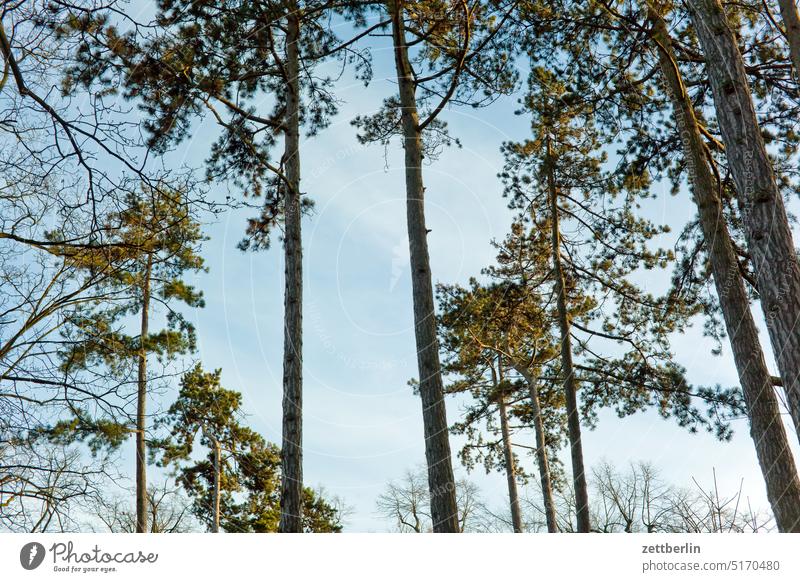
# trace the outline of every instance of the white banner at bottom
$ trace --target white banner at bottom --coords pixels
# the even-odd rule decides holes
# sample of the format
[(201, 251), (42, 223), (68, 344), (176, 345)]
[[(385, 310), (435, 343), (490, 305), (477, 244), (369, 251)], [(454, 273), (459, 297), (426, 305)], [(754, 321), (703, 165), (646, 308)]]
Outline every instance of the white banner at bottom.
[(463, 582), (564, 577), (568, 580), (766, 580), (800, 580), (800, 534), (585, 534), (464, 534), (460, 535), (360, 534), (279, 535), (275, 534), (0, 534), (0, 581), (62, 580), (133, 581), (179, 580), (233, 582), (256, 580), (397, 581), (445, 579)]

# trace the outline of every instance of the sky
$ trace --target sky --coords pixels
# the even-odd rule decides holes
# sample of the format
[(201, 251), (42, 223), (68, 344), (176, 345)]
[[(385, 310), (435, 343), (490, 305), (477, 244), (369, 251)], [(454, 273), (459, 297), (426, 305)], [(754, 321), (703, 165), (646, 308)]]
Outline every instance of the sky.
[[(386, 38), (374, 42), (375, 78), (369, 87), (346, 78), (336, 86), (342, 109), (329, 128), (301, 144), (302, 190), (316, 202), (315, 210), (303, 220), (304, 272), (304, 470), (305, 484), (342, 497), (351, 508), (345, 531), (385, 531), (393, 525), (376, 514), (375, 499), (389, 482), (424, 461), (421, 403), (406, 383), (417, 376), (405, 218), (402, 149), (397, 141), (388, 147), (359, 145), (350, 122), (355, 116), (373, 111), (396, 90)], [(207, 220), (204, 254), (209, 271), (192, 279), (206, 297), (206, 307), (188, 314), (198, 328), (199, 344), (198, 358), (207, 369), (222, 368), (223, 386), (242, 392), (249, 424), (270, 441), (280, 443), (283, 285), (282, 247), (276, 241), (268, 252), (244, 253), (236, 248), (252, 210), (231, 210)], [(450, 148), (424, 169), (430, 253), (434, 280), (447, 283), (464, 282), (494, 261), (491, 241), (505, 236), (512, 216), (501, 196), (502, 188), (496, 176), (503, 163), (499, 148), (503, 141), (525, 139), (529, 119), (515, 115), (518, 96), (505, 97), (486, 109), (447, 109), (442, 115), (464, 147)], [(693, 435), (651, 412), (620, 420), (611, 412), (601, 414), (598, 427), (582, 436), (588, 466), (607, 460), (619, 466), (642, 459), (654, 463), (671, 484), (691, 487), (693, 478), (710, 488), (713, 466), (722, 492), (736, 493), (743, 478), (743, 489), (755, 508), (768, 506), (746, 420), (736, 421), (733, 442), (719, 443), (709, 434)], [(719, 357), (711, 355), (712, 343), (703, 337), (701, 323), (673, 342), (677, 361), (687, 368), (689, 379), (698, 384), (732, 386), (738, 383), (729, 349)], [(653, 220), (679, 226), (694, 212), (686, 191), (673, 198), (665, 185), (644, 209)], [(201, 167), (216, 132), (211, 118), (193, 128), (192, 137), (168, 157), (169, 162)], [(468, 476), (479, 485), (484, 499), (496, 509), (506, 505), (506, 478), (497, 472), (486, 476), (480, 466)], [(448, 420), (458, 420), (461, 402), (448, 401)], [(209, 194), (220, 199), (228, 193), (224, 184), (214, 184)], [(534, 472), (534, 459), (520, 451), (525, 468)], [(451, 438), (453, 453), (461, 449), (461, 439)], [(521, 444), (533, 445), (532, 435), (520, 435)], [(457, 473), (466, 474), (453, 455)], [(651, 281), (653, 288), (663, 285), (663, 279)]]

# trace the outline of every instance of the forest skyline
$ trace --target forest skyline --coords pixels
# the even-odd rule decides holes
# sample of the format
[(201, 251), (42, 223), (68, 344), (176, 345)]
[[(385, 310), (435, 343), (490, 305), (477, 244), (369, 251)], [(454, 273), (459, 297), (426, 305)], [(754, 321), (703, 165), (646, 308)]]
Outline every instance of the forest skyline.
[[(516, 495), (533, 491), (552, 506), (551, 476), (563, 524), (548, 514), (546, 531), (590, 531), (599, 470), (651, 466), (670, 487), (738, 494), (754, 511), (776, 510), (775, 530), (800, 528), (800, 483), (792, 457), (800, 459), (796, 306), (798, 193), (795, 70), (800, 64), (800, 37), (781, 30), (757, 2), (734, 8), (720, 1), (564, 3), (565, 10), (531, 2), (292, 2), (135, 1), (87, 9), (95, 0), (53, 5), (35, 0), (4, 8), (1, 42), (6, 70), (0, 101), (13, 122), (0, 125), (5, 140), (0, 295), (8, 329), (41, 307), (26, 295), (60, 290), (68, 300), (15, 335), (0, 330), (7, 425), (0, 425), (0, 453), (68, 455), (102, 465), (94, 497), (131, 498), (135, 531), (158, 525), (148, 488), (170, 483), (193, 499), (192, 513), (208, 531), (405, 531), (384, 510), (387, 490), (420, 470), (433, 532), (459, 531), (464, 488), (494, 513), (510, 512), (508, 530), (523, 531)], [(75, 524), (92, 514), (77, 494)], [(762, 51), (740, 53), (741, 34)], [(23, 507), (14, 519), (35, 521)]]
[[(359, 144), (349, 120), (373, 106), (397, 81), (390, 76), (374, 79), (366, 89), (358, 80), (348, 80), (336, 93), (345, 102), (332, 127), (302, 143), (310, 148), (308, 192), (316, 198), (316, 208), (304, 221), (308, 264), (306, 338), (309, 399), (306, 448), (310, 485), (321, 485), (355, 508), (344, 531), (391, 531), (393, 526), (375, 512), (374, 500), (389, 481), (424, 463), (424, 452), (415, 436), (421, 433), (418, 404), (406, 382), (416, 376), (402, 187), (391, 181), (402, 172), (402, 151), (397, 143), (387, 148)], [(279, 247), (258, 254), (242, 253), (235, 248), (247, 210), (228, 211), (206, 228), (212, 239), (226, 244), (208, 245), (209, 273), (197, 277), (210, 305), (227, 303), (235, 309), (223, 322), (208, 309), (196, 310), (200, 360), (223, 370), (223, 379), (230, 387), (242, 391), (253, 426), (275, 443), (280, 439), (280, 304), (282, 261)], [(503, 141), (525, 138), (531, 117), (516, 114), (521, 90), (483, 109), (452, 108), (443, 115), (463, 146), (446, 148), (430, 168), (431, 259), (437, 281), (463, 283), (495, 260), (491, 239), (502, 239), (514, 215), (502, 203), (502, 187), (495, 175), (503, 163), (499, 148)], [(588, 433), (585, 443), (590, 464), (606, 459), (624, 466), (629, 461), (649, 461), (674, 476), (673, 484), (693, 487), (692, 476), (707, 487), (713, 478), (705, 463), (710, 454), (721, 460), (716, 472), (722, 489), (735, 493), (743, 477), (754, 507), (767, 505), (745, 419), (735, 421), (733, 442), (721, 443), (707, 433), (693, 435), (650, 412), (623, 419), (607, 411), (597, 429)], [(715, 342), (703, 337), (700, 323), (673, 344), (694, 383), (733, 386), (738, 382), (728, 346), (719, 357), (710, 355)], [(658, 200), (648, 201), (648, 216), (678, 226), (692, 210), (680, 201), (689, 197), (685, 187), (674, 197), (665, 183), (657, 186)], [(468, 475), (462, 467), (459, 472), (482, 486), (483, 495), (501, 507), (505, 494), (502, 474), (477, 468)], [(170, 157), (201, 161), (200, 154), (192, 155), (197, 137)], [(390, 319), (387, 323), (365, 314), (360, 321), (347, 315), (364, 307)], [(233, 264), (233, 280), (250, 282), (247, 287), (223, 285)], [(363, 439), (377, 439), (369, 454), (362, 453)], [(447, 409), (454, 418), (460, 405), (450, 398)], [(227, 194), (224, 185), (211, 187), (219, 200)], [(341, 286), (358, 297), (343, 303)], [(364, 496), (363, 477), (375, 474)], [(262, 392), (264, 373), (269, 374), (269, 392)], [(662, 274), (657, 289), (668, 285), (668, 274)], [(337, 431), (337, 418), (353, 419)], [(371, 242), (360, 247), (354, 231)], [(200, 127), (213, 131), (213, 121), (207, 118)], [(388, 47), (374, 48), (376, 62)], [(524, 464), (532, 470), (535, 459), (526, 456)], [(358, 423), (377, 414), (380, 421)], [(453, 233), (448, 226), (469, 224)], [(249, 326), (256, 316), (264, 325)], [(336, 271), (340, 260), (345, 274)], [(374, 208), (364, 208), (364, 197)], [(348, 460), (347, 451), (359, 452)]]

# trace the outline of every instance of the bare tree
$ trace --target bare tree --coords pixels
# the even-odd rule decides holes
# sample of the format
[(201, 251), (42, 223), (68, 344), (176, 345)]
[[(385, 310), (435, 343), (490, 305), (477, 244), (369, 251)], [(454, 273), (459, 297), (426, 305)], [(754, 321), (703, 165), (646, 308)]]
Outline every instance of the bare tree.
[[(603, 462), (592, 469), (590, 478), (592, 531), (599, 533), (707, 533), (726, 532), (739, 533), (769, 531), (775, 527), (774, 520), (768, 511), (754, 510), (741, 489), (730, 494), (721, 494), (714, 475), (712, 488), (705, 488), (695, 479), (690, 487), (678, 487), (665, 481), (662, 475), (652, 464), (645, 462), (632, 462), (624, 472), (607, 462)], [(574, 527), (575, 499), (570, 489), (572, 483), (568, 483), (556, 493), (560, 531), (570, 531)], [(540, 493), (524, 491), (522, 501), (527, 531), (541, 531), (544, 527)]]
[[(158, 485), (152, 485), (147, 488), (148, 533), (185, 533), (202, 530), (199, 524), (193, 517), (190, 500), (181, 494), (179, 488), (171, 486), (168, 480)], [(93, 517), (98, 521), (111, 533), (136, 533), (139, 529), (137, 508), (131, 506), (130, 495), (111, 497), (106, 495), (99, 498), (90, 510)]]
[[(424, 467), (406, 470), (402, 478), (388, 483), (383, 493), (378, 496), (376, 503), (377, 511), (380, 516), (393, 523), (396, 530), (402, 533), (424, 533), (434, 531), (431, 510), (431, 499)], [(477, 486), (466, 479), (457, 479), (455, 483), (454, 495), (458, 508), (458, 532), (475, 531), (482, 521), (481, 514), (483, 507)]]
[[(78, 257), (93, 254), (107, 257), (120, 249), (120, 243), (112, 241), (114, 228), (108, 218), (135, 183), (159, 190), (167, 183), (137, 128), (138, 121), (127, 106), (107, 93), (80, 90), (71, 75), (81, 43), (64, 28), (67, 23), (79, 21), (96, 10), (116, 11), (116, 3), (87, 0), (54, 3), (41, 0), (6, 2), (0, 8), (0, 51), (4, 72), (0, 85), (0, 384), (0, 401), (12, 430), (4, 454), (11, 468), (19, 455), (38, 459), (8, 481), (49, 482), (55, 466), (64, 477), (82, 468), (90, 481), (95, 470), (70, 448), (65, 448), (64, 432), (55, 435), (61, 454), (41, 436), (54, 426), (65, 427), (77, 417), (92, 449), (100, 445), (89, 433), (110, 429), (112, 423), (125, 419), (132, 403), (126, 382), (97, 375), (76, 379), (63, 367), (62, 353), (74, 345), (65, 330), (76, 321), (81, 310), (103, 303), (109, 306), (127, 295), (107, 284), (119, 274), (119, 261), (110, 260), (88, 266)], [(97, 461), (100, 474), (105, 470), (101, 459)], [(177, 168), (170, 172), (176, 178), (181, 172)], [(30, 472), (42, 471), (38, 478)], [(65, 466), (68, 459), (75, 469)]]
[(0, 531), (40, 533), (54, 531), (75, 531), (79, 529), (76, 517), (85, 502), (99, 495), (111, 470), (104, 460), (86, 460), (76, 448), (26, 441), (8, 434), (4, 427), (0, 426), (0, 499)]

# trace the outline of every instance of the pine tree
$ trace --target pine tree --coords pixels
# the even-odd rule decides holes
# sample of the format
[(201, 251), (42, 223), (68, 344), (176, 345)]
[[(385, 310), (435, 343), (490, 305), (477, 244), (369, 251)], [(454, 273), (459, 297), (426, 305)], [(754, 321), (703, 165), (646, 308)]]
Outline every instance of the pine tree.
[(414, 323), (425, 441), (434, 532), (458, 532), (457, 508), (437, 337), (433, 287), (425, 214), (425, 190), (422, 168), (424, 158), (433, 156), (440, 147), (453, 143), (439, 114), (450, 104), (469, 104), (476, 107), (490, 102), (514, 88), (515, 75), (510, 56), (513, 51), (510, 16), (515, 4), (502, 2), (449, 3), (444, 1), (414, 2), (391, 0), (387, 4), (398, 89), (397, 95), (385, 100), (382, 110), (376, 115), (357, 118), (354, 123), (362, 129), (360, 139), (364, 142), (388, 143), (392, 137), (399, 136), (404, 148), (406, 215), (409, 243)]
[[(213, 533), (222, 530), (230, 532), (281, 532), (281, 457), (279, 448), (242, 423), (242, 395), (238, 392), (226, 389), (221, 384), (221, 370), (206, 372), (198, 364), (184, 375), (177, 399), (159, 420), (159, 425), (169, 428), (169, 436), (158, 441), (159, 465), (175, 468), (178, 483), (182, 485), (193, 501), (193, 512)], [(303, 515), (302, 532), (334, 533), (342, 530), (340, 509), (334, 506), (319, 493), (306, 487), (303, 491)], [(204, 457), (196, 458), (197, 444), (208, 451)]]
[(796, 429), (800, 430), (800, 334), (796, 333), (800, 320), (800, 267), (783, 199), (756, 114), (743, 59), (724, 9), (718, 0), (693, 0), (687, 4), (703, 54), (714, 99), (715, 109), (731, 173), (735, 184), (747, 241), (757, 282), (760, 299), (791, 415)]
[[(794, 0), (778, 0), (780, 12), (784, 25), (784, 31), (782, 31), (788, 42), (794, 75), (796, 79), (800, 78), (800, 15)], [(767, 5), (766, 10), (770, 10)]]
[(676, 128), (682, 139), (696, 205), (699, 213), (716, 289), (735, 360), (750, 420), (750, 428), (770, 501), (778, 526), (783, 531), (792, 531), (800, 526), (800, 480), (781, 418), (779, 404), (772, 386), (772, 381), (758, 337), (758, 331), (749, 306), (749, 300), (719, 194), (722, 188), (711, 152), (703, 140), (696, 114), (676, 60), (667, 23), (653, 4), (648, 4), (648, 18), (652, 27), (652, 38), (661, 73), (673, 104)]
[[(71, 71), (70, 81), (92, 82), (110, 70), (121, 72), (125, 96), (139, 101), (153, 145), (158, 151), (188, 136), (190, 126), (198, 116), (210, 114), (221, 128), (220, 138), (212, 145), (207, 164), (208, 179), (232, 181), (247, 197), (262, 198), (261, 213), (249, 221), (240, 249), (266, 249), (275, 230), (282, 230), (285, 265), (283, 375), (283, 508), (281, 532), (299, 532), (302, 528), (302, 365), (302, 258), (301, 219), (313, 202), (301, 190), (300, 148), (301, 128), (311, 137), (324, 128), (338, 109), (329, 75), (316, 73), (317, 66), (332, 59), (355, 64), (358, 76), (368, 80), (370, 71), (367, 54), (353, 45), (358, 39), (386, 23), (366, 28), (361, 5), (328, 1), (263, 0), (222, 5), (212, 1), (160, 1), (151, 36), (139, 37), (136, 32), (122, 34), (103, 19), (88, 16), (73, 27), (87, 36), (85, 66)], [(362, 28), (344, 42), (332, 32), (332, 18), (347, 19)], [(273, 161), (271, 151), (283, 141), (280, 159)], [(272, 103), (269, 112), (258, 111), (266, 96)]]
[[(191, 308), (203, 307), (202, 294), (184, 280), (186, 274), (203, 270), (203, 260), (199, 254), (199, 246), (204, 238), (182, 191), (144, 188), (128, 194), (124, 208), (111, 217), (106, 231), (113, 234), (114, 245), (100, 248), (69, 249), (70, 259), (86, 271), (113, 269), (113, 276), (107, 284), (118, 292), (120, 299), (111, 303), (100, 301), (84, 308), (73, 317), (65, 333), (65, 348), (61, 354), (63, 371), (66, 376), (97, 375), (110, 381), (136, 385), (136, 411), (132, 430), (136, 438), (136, 470), (137, 532), (147, 532), (147, 440), (148, 358), (153, 355), (163, 362), (195, 350), (195, 333), (193, 325), (173, 306), (180, 302)], [(92, 415), (75, 409), (76, 419), (61, 422), (54, 427), (53, 434), (63, 439), (71, 435), (96, 436), (100, 428), (111, 445), (119, 444), (120, 434), (108, 426), (88, 421)], [(153, 306), (166, 307), (166, 327), (155, 332), (150, 329)], [(127, 319), (138, 317), (138, 334), (129, 334)]]
[[(736, 391), (713, 389), (691, 389), (670, 351), (669, 334), (683, 328), (696, 309), (669, 295), (659, 297), (636, 286), (630, 277), (638, 270), (666, 269), (672, 259), (671, 252), (651, 248), (651, 239), (667, 230), (636, 215), (637, 200), (646, 194), (647, 180), (605, 170), (606, 156), (600, 152), (607, 143), (594, 124), (591, 100), (582, 98), (581, 79), (568, 81), (557, 74), (557, 69), (534, 68), (525, 107), (533, 114), (533, 136), (528, 142), (505, 145), (507, 163), (502, 175), (512, 207), (520, 209), (531, 224), (550, 235), (550, 276), (553, 287), (561, 349), (559, 374), (565, 390), (579, 531), (590, 531), (588, 495), (581, 446), (581, 424), (577, 394), (583, 386), (583, 405), (588, 411), (603, 405), (615, 407), (621, 416), (657, 403), (663, 416), (675, 416), (680, 424), (694, 427), (704, 425), (723, 438), (730, 437), (726, 418), (713, 416), (716, 401), (733, 414), (741, 408)], [(695, 396), (711, 402), (712, 419), (705, 419), (692, 404)]]
[[(575, 78), (591, 79), (582, 91), (591, 97), (596, 118), (607, 133), (623, 146), (618, 152), (620, 175), (670, 182), (674, 196), (683, 195), (684, 179), (688, 178), (699, 213), (699, 219), (688, 222), (678, 239), (672, 295), (703, 310), (706, 334), (718, 342), (717, 354), (722, 350), (725, 332), (729, 337), (751, 422), (751, 430), (772, 502), (781, 501), (785, 508), (775, 508), (775, 513), (792, 516), (793, 495), (783, 496), (784, 491), (793, 491), (796, 472), (781, 425), (779, 408), (771, 384), (782, 382), (770, 375), (748, 303), (760, 294), (745, 240), (741, 214), (736, 205), (736, 189), (715, 122), (712, 95), (693, 28), (683, 7), (669, 2), (637, 3), (570, 3), (563, 13), (529, 13), (543, 34), (532, 40), (536, 57), (546, 62), (546, 47), (558, 46), (562, 66), (574, 71)], [(795, 190), (790, 178), (797, 149), (797, 137), (786, 113), (794, 108), (783, 48), (775, 39), (773, 29), (756, 26), (765, 9), (760, 2), (729, 6), (730, 22), (741, 22), (742, 43), (750, 47), (746, 68), (758, 109), (763, 112), (763, 134), (768, 141), (783, 192)], [(672, 15), (667, 30), (659, 15)], [(714, 286), (707, 285), (713, 274)]]
[[(557, 532), (551, 465), (558, 460), (556, 454), (563, 434), (562, 395), (545, 377), (556, 352), (548, 315), (540, 302), (541, 296), (535, 287), (522, 284), (512, 275), (509, 267), (503, 280), (483, 286), (473, 279), (467, 289), (457, 286), (438, 286), (438, 297), (441, 310), (440, 325), (447, 377), (453, 380), (447, 387), (447, 393), (469, 392), (476, 403), (466, 409), (462, 420), (455, 424), (454, 432), (467, 434), (468, 440), (460, 455), (463, 463), (470, 469), (476, 461), (482, 461), (487, 471), (496, 466), (506, 472), (514, 531), (522, 531), (522, 519), (517, 490), (517, 479), (528, 477), (518, 465), (511, 441), (510, 420), (516, 415), (527, 426), (533, 426), (536, 440), (534, 449), (539, 472), (548, 531)], [(501, 437), (498, 441), (486, 440), (480, 428), (484, 421), (489, 434), (497, 434), (498, 430), (493, 418), (495, 413), (499, 416)], [(532, 254), (518, 259), (529, 265), (537, 259)], [(521, 279), (532, 272), (527, 270)]]

